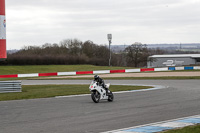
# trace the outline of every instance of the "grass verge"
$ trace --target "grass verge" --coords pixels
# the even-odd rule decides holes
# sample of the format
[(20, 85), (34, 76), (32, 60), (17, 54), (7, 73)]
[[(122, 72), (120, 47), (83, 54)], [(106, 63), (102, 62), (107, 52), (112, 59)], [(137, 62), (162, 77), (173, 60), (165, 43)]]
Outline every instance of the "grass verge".
[[(74, 95), (85, 94), (90, 94), (89, 88), (89, 85), (23, 85), (22, 88), (22, 92), (12, 93), (0, 93), (0, 101), (14, 100), (29, 99), (42, 98), (46, 98), (58, 96)], [(151, 88), (153, 87), (149, 86), (126, 86), (116, 85), (112, 85), (110, 88), (110, 90), (114, 92), (119, 91), (135, 90)]]
[(36, 73), (46, 73), (59, 72), (63, 72), (80, 71), (86, 71), (103, 70), (110, 70), (127, 69), (134, 69), (130, 67), (115, 67), (103, 66), (85, 65), (27, 65), (25, 66), (0, 66), (0, 75), (18, 74)]
[(161, 133), (200, 133), (200, 125), (194, 125), (196, 126), (191, 126), (180, 129), (171, 130), (163, 132)]

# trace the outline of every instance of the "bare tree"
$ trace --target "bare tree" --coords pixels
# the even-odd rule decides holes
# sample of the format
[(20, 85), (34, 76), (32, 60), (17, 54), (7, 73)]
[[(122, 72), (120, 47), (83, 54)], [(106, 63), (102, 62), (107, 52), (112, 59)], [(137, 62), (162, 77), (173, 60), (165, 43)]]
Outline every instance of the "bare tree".
[(68, 48), (69, 49), (69, 53), (72, 55), (80, 56), (81, 54), (82, 41), (81, 41), (77, 39), (67, 39), (65, 40), (64, 40), (61, 42), (60, 43), (61, 46), (64, 47)]
[(133, 66), (135, 67), (142, 66), (146, 65), (147, 59), (149, 55), (149, 53), (146, 45), (144, 44), (142, 44), (137, 42), (135, 43), (130, 46), (129, 46), (125, 49), (127, 62), (128, 66)]
[(82, 46), (82, 50), (83, 54), (84, 54), (88, 57), (90, 58), (94, 57), (95, 53), (95, 50), (97, 47), (98, 46), (91, 41), (89, 40), (87, 41), (85, 41)]

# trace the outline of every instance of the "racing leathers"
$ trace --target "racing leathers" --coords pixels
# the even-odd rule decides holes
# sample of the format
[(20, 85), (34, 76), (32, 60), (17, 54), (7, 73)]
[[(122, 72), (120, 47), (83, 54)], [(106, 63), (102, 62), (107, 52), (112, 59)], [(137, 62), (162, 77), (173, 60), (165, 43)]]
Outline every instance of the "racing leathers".
[(98, 85), (103, 87), (106, 91), (107, 96), (108, 94), (108, 88), (106, 88), (104, 80), (99, 77), (93, 80), (96, 81)]

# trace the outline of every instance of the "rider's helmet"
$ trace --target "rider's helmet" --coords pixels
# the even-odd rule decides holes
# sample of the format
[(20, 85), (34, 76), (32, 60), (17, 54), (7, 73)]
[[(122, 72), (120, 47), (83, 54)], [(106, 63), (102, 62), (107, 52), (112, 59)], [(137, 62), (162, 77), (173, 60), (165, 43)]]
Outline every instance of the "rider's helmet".
[(95, 81), (98, 81), (99, 77), (98, 75), (95, 75), (94, 78)]

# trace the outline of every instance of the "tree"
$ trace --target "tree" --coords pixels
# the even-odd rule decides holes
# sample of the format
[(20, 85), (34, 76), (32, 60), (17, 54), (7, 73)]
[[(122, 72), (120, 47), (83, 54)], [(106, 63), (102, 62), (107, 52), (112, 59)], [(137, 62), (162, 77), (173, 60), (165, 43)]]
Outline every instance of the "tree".
[[(27, 46), (22, 49), (19, 51), (8, 56), (7, 63), (6, 61), (7, 64), (28, 65), (39, 65), (60, 64), (82, 64), (103, 65), (107, 65), (108, 61), (109, 53), (109, 49), (104, 45), (100, 45), (96, 44), (89, 40), (84, 42), (81, 41), (77, 39), (68, 39), (61, 41), (59, 44), (55, 43), (54, 44), (48, 43), (43, 44), (45, 45), (39, 46)], [(116, 60), (113, 53), (113, 61), (117, 61)], [(116, 63), (112, 62), (114, 63), (112, 64), (118, 64)]]
[(88, 57), (90, 58), (94, 57), (95, 53), (95, 49), (97, 48), (97, 44), (96, 46), (92, 41), (88, 40), (89, 41), (85, 41), (82, 46), (82, 50), (83, 54), (84, 54)]
[(125, 49), (127, 62), (128, 66), (135, 66), (133, 67), (144, 66), (146, 64), (148, 56), (149, 56), (149, 52), (146, 45), (144, 44), (142, 44), (137, 42), (135, 43), (130, 46), (129, 46)]
[(81, 41), (77, 39), (68, 39), (66, 40), (62, 40), (64, 41), (60, 42), (60, 44), (62, 47), (66, 47), (69, 51), (69, 54), (77, 56), (80, 56), (81, 54), (82, 41)]

